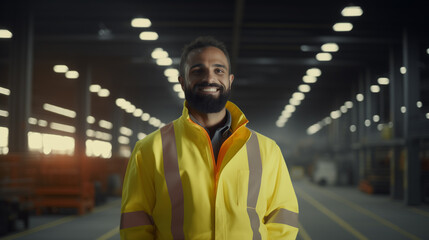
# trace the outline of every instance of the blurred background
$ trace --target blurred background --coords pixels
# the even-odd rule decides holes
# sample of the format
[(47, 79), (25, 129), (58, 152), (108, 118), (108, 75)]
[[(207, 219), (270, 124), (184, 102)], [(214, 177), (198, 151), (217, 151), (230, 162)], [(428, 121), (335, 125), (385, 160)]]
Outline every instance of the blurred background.
[[(0, 235), (8, 239), (117, 239), (118, 212), (123, 174), (135, 142), (180, 116), (183, 107), (184, 95), (177, 80), (181, 52), (184, 45), (199, 36), (212, 36), (225, 43), (230, 53), (232, 71), (235, 76), (231, 100), (241, 108), (249, 120), (249, 127), (275, 140), (281, 148), (295, 185), (301, 207), (299, 239), (331, 239), (326, 229), (336, 233), (339, 239), (359, 238), (428, 239), (429, 197), (429, 46), (428, 11), (423, 1), (353, 1), (343, 0), (321, 1), (268, 1), (245, 0), (207, 2), (190, 0), (126, 1), (19, 1), (0, 1)], [(99, 221), (103, 219), (104, 225), (81, 231), (83, 227)]]

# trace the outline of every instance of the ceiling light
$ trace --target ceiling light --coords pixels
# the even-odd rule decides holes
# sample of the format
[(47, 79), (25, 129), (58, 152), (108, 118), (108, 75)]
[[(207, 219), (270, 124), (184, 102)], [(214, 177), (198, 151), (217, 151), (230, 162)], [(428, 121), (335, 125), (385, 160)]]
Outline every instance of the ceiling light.
[(126, 100), (122, 98), (117, 98), (115, 102), (118, 107), (121, 107), (125, 104)]
[(332, 119), (329, 117), (325, 117), (323, 120), (323, 122), (327, 125), (332, 123)]
[(401, 113), (406, 113), (406, 107), (404, 106), (403, 105), (400, 109)]
[(317, 77), (321, 76), (321, 72), (322, 73), (320, 69), (318, 68), (311, 68), (307, 70), (306, 73), (306, 74), (310, 76)]
[(317, 82), (317, 78), (313, 76), (312, 76), (307, 75), (303, 76), (303, 82), (306, 83), (313, 83)]
[(118, 142), (121, 144), (125, 145), (129, 144), (130, 141), (128, 137), (123, 136), (119, 136), (118, 138)]
[(139, 132), (137, 135), (138, 139), (140, 140), (146, 137), (147, 135), (145, 133)]
[(76, 71), (75, 71), (71, 70), (73, 71), (68, 71), (65, 73), (65, 77), (69, 79), (77, 79), (79, 77), (79, 73)]
[(137, 117), (141, 117), (143, 113), (144, 112), (140, 109), (138, 108), (133, 112), (133, 116)]
[(406, 67), (401, 67), (400, 70), (401, 74), (403, 74), (404, 75), (407, 71)]
[(286, 105), (284, 111), (285, 109), (285, 111), (290, 113), (295, 112), (296, 108), (295, 106), (291, 105)]
[(86, 132), (86, 136), (89, 137), (94, 137), (95, 135), (95, 131), (91, 129), (87, 129)]
[(37, 123), (37, 119), (32, 117), (28, 118), (28, 123), (32, 125), (36, 125)]
[(69, 70), (67, 66), (65, 65), (55, 65), (53, 68), (54, 72), (59, 73), (65, 73)]
[(289, 100), (289, 104), (296, 106), (299, 106), (301, 104), (301, 100), (296, 99), (292, 98)]
[(285, 123), (277, 121), (276, 122), (276, 126), (280, 128), (284, 127)]
[(364, 125), (367, 127), (371, 126), (371, 121), (368, 119), (367, 118), (364, 122)]
[(179, 71), (176, 69), (172, 68), (168, 68), (164, 70), (164, 75), (167, 77), (175, 77), (179, 76)]
[(150, 114), (146, 113), (143, 113), (141, 119), (144, 121), (148, 121), (150, 118)]
[(92, 116), (87, 116), (87, 123), (92, 124), (95, 122), (95, 118)]
[(356, 130), (356, 125), (351, 125), (349, 129), (350, 129), (350, 132), (356, 132), (357, 128)]
[(177, 83), (178, 84), (174, 84), (173, 89), (175, 92), (179, 92), (183, 90), (182, 89), (181, 84)]
[(389, 83), (389, 79), (385, 77), (381, 77), (377, 79), (378, 83), (381, 85), (388, 85)]
[(315, 124), (311, 126), (307, 129), (307, 134), (310, 135), (312, 135), (318, 132), (321, 128), (322, 127), (318, 124)]
[(353, 102), (349, 101), (346, 101), (344, 105), (348, 108), (351, 109), (353, 106)]
[(360, 102), (362, 102), (364, 99), (364, 95), (362, 94), (357, 94), (356, 96), (356, 100)]
[(12, 34), (9, 30), (5, 29), (0, 29), (0, 38), (12, 38), (13, 35)]
[(0, 87), (0, 94), (3, 94), (9, 96), (10, 94), (10, 90), (6, 88)]
[(429, 56), (429, 48), (428, 49), (427, 47), (426, 52)]
[(71, 133), (75, 133), (75, 127), (73, 126), (68, 125), (54, 122), (51, 122), (50, 124), (50, 128), (55, 130)]
[(370, 87), (370, 91), (373, 93), (379, 93), (380, 92), (380, 88), (379, 85), (371, 85)]
[(327, 44), (323, 44), (321, 47), (321, 50), (325, 52), (337, 52), (339, 49), (338, 45), (335, 43), (325, 43)]
[(8, 117), (9, 116), (9, 112), (4, 110), (0, 110), (0, 116), (4, 117)]
[(68, 117), (73, 118), (77, 117), (76, 116), (76, 112), (68, 109), (57, 106), (50, 104), (46, 103), (44, 104), (43, 105), (43, 109), (47, 111), (48, 111)]
[(302, 84), (298, 86), (299, 91), (304, 92), (302, 93), (306, 93), (310, 91), (311, 89), (311, 87), (307, 84)]
[(292, 98), (299, 100), (302, 100), (300, 101), (304, 100), (305, 96), (305, 94), (301, 92), (296, 92), (292, 94)]
[(102, 89), (98, 91), (98, 96), (101, 97), (108, 97), (110, 95), (110, 91), (107, 89)]
[(332, 55), (329, 53), (319, 53), (316, 55), (316, 59), (319, 61), (331, 61), (332, 59)]
[(160, 66), (168, 66), (172, 65), (173, 61), (172, 63), (172, 59), (167, 57), (168, 58), (160, 58), (156, 60), (156, 64)]
[(426, 113), (426, 118), (429, 119), (429, 113)]
[(417, 104), (417, 108), (422, 108), (423, 105), (421, 101), (417, 101), (416, 106)]
[(168, 76), (168, 80), (171, 84), (172, 83), (180, 82), (178, 80), (178, 76), (170, 76), (169, 78)]
[(333, 30), (337, 32), (344, 32), (351, 31), (353, 29), (353, 25), (351, 23), (345, 22), (339, 22), (341, 23), (337, 23), (333, 25)]
[(165, 51), (161, 48), (157, 48), (153, 50), (151, 54), (152, 58), (156, 59), (163, 58), (167, 58), (168, 56), (168, 52)]
[(143, 40), (151, 41), (159, 39), (158, 38), (158, 34), (156, 32), (150, 31), (143, 31), (145, 32), (141, 32), (139, 36), (140, 39)]
[(330, 117), (333, 119), (337, 119), (341, 116), (341, 112), (338, 110), (334, 111), (333, 110), (330, 114)]
[(349, 7), (345, 7), (341, 12), (342, 16), (349, 17), (354, 17), (361, 16), (363, 13), (363, 11), (360, 6), (347, 6)]
[(94, 93), (96, 92), (99, 92), (101, 90), (101, 86), (97, 84), (92, 84), (91, 86), (90, 84), (89, 91)]
[(111, 129), (113, 128), (113, 124), (111, 122), (104, 120), (100, 120), (99, 122), (99, 126), (106, 129)]
[(301, 45), (300, 47), (301, 51), (305, 52), (309, 52), (311, 49), (311, 47), (307, 45)]
[(379, 122), (380, 120), (380, 116), (378, 115), (374, 115), (373, 118), (374, 123), (375, 122)]
[(38, 125), (41, 127), (47, 127), (48, 123), (46, 120), (44, 120), (40, 119), (39, 121), (38, 119)]
[(132, 130), (128, 128), (123, 126), (122, 128), (121, 126), (119, 130), (121, 134), (127, 136), (131, 136), (133, 132)]
[(137, 28), (141, 28), (150, 27), (151, 25), (151, 21), (147, 18), (133, 18), (131, 22), (131, 26)]
[(342, 106), (341, 105), (340, 110), (342, 113), (347, 113), (348, 109), (346, 106)]
[(185, 95), (183, 91), (178, 93), (178, 97), (181, 99), (185, 99)]
[(133, 113), (136, 109), (136, 107), (132, 104), (130, 104), (126, 106), (125, 111), (128, 113)]

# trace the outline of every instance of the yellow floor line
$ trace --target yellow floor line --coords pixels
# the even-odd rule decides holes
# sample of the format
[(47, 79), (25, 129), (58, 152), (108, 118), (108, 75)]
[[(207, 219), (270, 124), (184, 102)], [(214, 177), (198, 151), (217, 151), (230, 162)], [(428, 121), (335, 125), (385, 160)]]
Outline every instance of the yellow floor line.
[(331, 191), (327, 190), (323, 190), (323, 191), (314, 187), (316, 189), (321, 193), (328, 197), (343, 203), (355, 210), (361, 213), (370, 217), (384, 225), (396, 231), (406, 237), (410, 239), (417, 240), (422, 239), (417, 236), (405, 230), (391, 222), (381, 217), (362, 207), (338, 195)]
[(303, 191), (299, 188), (295, 186), (295, 190), (298, 190), (297, 193), (299, 195), (306, 201), (308, 202), (315, 207), (320, 211), (330, 218), (339, 225), (358, 239), (363, 240), (367, 240), (368, 238), (354, 228), (349, 224), (339, 217), (334, 213), (325, 207), (320, 203), (309, 195)]
[(414, 207), (409, 208), (414, 212), (424, 216), (429, 217), (429, 212), (424, 210), (419, 209)]
[[(69, 216), (55, 220), (51, 222), (20, 232), (12, 235), (1, 238), (0, 239), (1, 240), (11, 240), (19, 238), (34, 233), (50, 228), (57, 226), (61, 224), (66, 223), (73, 220), (78, 217), (80, 216), (77, 215), (71, 215), (73, 216)], [(120, 204), (121, 200), (115, 200), (110, 203), (103, 206), (97, 207), (91, 212), (95, 213), (103, 211), (116, 206)]]
[(114, 236), (115, 235), (119, 233), (119, 228), (117, 225), (116, 227), (104, 234), (95, 240), (107, 240)]
[(298, 235), (304, 240), (312, 240), (311, 238), (305, 229), (301, 224), (299, 221), (298, 224), (299, 230)]

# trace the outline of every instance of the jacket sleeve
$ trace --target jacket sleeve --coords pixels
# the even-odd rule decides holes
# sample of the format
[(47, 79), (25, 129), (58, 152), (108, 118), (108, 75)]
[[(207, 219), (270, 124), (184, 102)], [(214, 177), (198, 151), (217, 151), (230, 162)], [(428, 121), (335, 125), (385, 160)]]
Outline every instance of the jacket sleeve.
[(271, 174), (269, 180), (274, 186), (271, 191), (269, 191), (267, 211), (264, 220), (268, 233), (268, 239), (296, 239), (298, 232), (298, 202), (292, 184), (287, 167), (279, 147), (276, 144), (271, 156), (272, 158)]
[(121, 239), (154, 239), (154, 225), (152, 215), (155, 202), (155, 196), (153, 176), (154, 168), (153, 159), (143, 159), (142, 154), (143, 143), (138, 142), (135, 147), (129, 161), (124, 179), (122, 195), (121, 217), (120, 232)]

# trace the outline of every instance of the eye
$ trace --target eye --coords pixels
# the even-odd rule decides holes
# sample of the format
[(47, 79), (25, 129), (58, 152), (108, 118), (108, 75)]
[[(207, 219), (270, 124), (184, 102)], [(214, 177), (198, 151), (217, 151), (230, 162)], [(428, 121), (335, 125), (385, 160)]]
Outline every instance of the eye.
[(194, 74), (200, 74), (204, 71), (200, 68), (195, 68), (191, 70), (191, 73)]
[(220, 74), (223, 73), (221, 74), (225, 73), (225, 70), (220, 68), (216, 68), (215, 71), (215, 73), (218, 73)]

